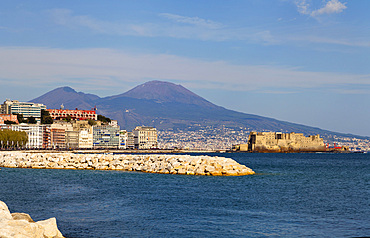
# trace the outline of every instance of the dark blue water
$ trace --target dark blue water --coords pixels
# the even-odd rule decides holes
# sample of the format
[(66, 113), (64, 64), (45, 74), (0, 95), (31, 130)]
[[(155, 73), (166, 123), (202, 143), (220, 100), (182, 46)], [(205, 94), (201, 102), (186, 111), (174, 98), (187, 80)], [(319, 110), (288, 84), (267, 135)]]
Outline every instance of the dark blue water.
[(241, 154), (222, 154), (221, 156), (230, 157), (256, 171), (258, 175), (235, 177), (211, 177), (155, 174), (109, 171), (41, 170), (3, 168), (0, 172), (0, 200), (7, 203), (11, 212), (22, 212), (29, 213), (35, 221), (56, 216), (59, 229), (67, 237), (227, 237), (349, 237), (370, 236), (370, 185), (370, 154)]

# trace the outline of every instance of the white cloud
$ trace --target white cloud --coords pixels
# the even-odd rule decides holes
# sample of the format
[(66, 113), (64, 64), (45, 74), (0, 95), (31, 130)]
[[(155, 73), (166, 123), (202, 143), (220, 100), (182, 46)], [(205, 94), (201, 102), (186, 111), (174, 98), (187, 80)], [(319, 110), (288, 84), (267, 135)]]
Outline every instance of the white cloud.
[(199, 88), (209, 87), (214, 88), (245, 91), (254, 90), (288, 89), (317, 87), (342, 84), (349, 82), (356, 85), (370, 84), (370, 75), (350, 75), (330, 73), (300, 71), (296, 69), (270, 66), (238, 65), (228, 63), (224, 61), (205, 61), (171, 55), (161, 54), (157, 55), (151, 54), (131, 54), (110, 49), (80, 49), (72, 50), (41, 48), (16, 48), (0, 47), (0, 79), (3, 85), (32, 85), (36, 86), (51, 85), (66, 85), (78, 83), (82, 88), (100, 87), (106, 90), (116, 90), (126, 84), (135, 82), (139, 83), (154, 79), (180, 82), (195, 85)]
[(309, 14), (309, 4), (305, 1), (307, 0), (295, 0), (295, 3), (297, 7), (299, 13), (304, 14)]
[[(321, 44), (321, 43), (337, 45), (341, 45), (363, 47), (369, 47), (369, 42), (365, 41), (361, 38), (356, 39), (354, 34), (343, 36), (339, 36), (345, 38), (331, 37), (332, 29), (319, 32), (313, 33), (311, 28), (298, 31), (293, 30), (285, 34), (281, 34), (274, 29), (262, 28), (257, 26), (243, 27), (230, 27), (217, 22), (196, 17), (189, 17), (166, 13), (159, 14), (167, 21), (147, 22), (137, 23), (103, 21), (89, 16), (80, 15), (76, 15), (71, 11), (67, 9), (55, 9), (50, 11), (55, 23), (74, 29), (79, 30), (85, 28), (95, 33), (102, 34), (124, 36), (155, 37), (164, 37), (186, 39), (196, 39), (204, 41), (212, 41), (216, 42), (225, 41), (235, 41), (268, 45), (289, 44), (296, 42), (305, 42)], [(321, 14), (340, 11), (341, 7), (341, 3), (336, 0), (331, 0), (322, 8), (317, 11), (316, 15)], [(302, 14), (311, 15), (309, 0), (295, 0), (295, 3)], [(170, 23), (167, 19), (171, 19)]]
[(68, 9), (54, 9), (49, 11), (53, 20), (57, 24), (69, 27), (74, 28), (84, 27), (93, 31), (93, 32), (105, 34), (118, 35), (124, 35), (147, 36), (152, 36), (151, 30), (148, 29), (153, 29), (153, 26), (137, 26), (133, 24), (127, 24), (116, 22), (111, 22), (99, 20), (85, 15), (74, 15), (72, 11)]
[(325, 6), (319, 9), (312, 12), (311, 15), (312, 16), (317, 16), (325, 14), (341, 13), (343, 10), (347, 8), (345, 5), (345, 3), (342, 3), (337, 0), (330, 0)]
[(56, 24), (78, 29), (82, 27), (90, 30), (96, 33), (103, 34), (126, 36), (159, 37), (166, 37), (188, 39), (195, 39), (215, 41), (237, 40), (258, 42), (265, 44), (275, 44), (276, 41), (268, 30), (256, 30), (252, 28), (236, 28), (228, 27), (216, 22), (196, 17), (188, 17), (167, 13), (163, 13), (159, 15), (176, 23), (177, 24), (168, 24), (168, 21), (153, 23), (149, 22), (140, 23), (112, 22), (104, 21), (88, 16), (78, 15), (74, 15), (72, 11), (67, 9), (55, 9), (49, 11), (53, 20)]
[(190, 17), (182, 16), (174, 14), (166, 13), (160, 13), (162, 14), (158, 14), (161, 16), (179, 23), (184, 23), (197, 26), (202, 27), (213, 29), (217, 29), (223, 27), (223, 25), (214, 21), (204, 19), (197, 17)]
[(298, 12), (305, 15), (309, 15), (313, 17), (316, 17), (321, 15), (328, 14), (340, 13), (347, 8), (346, 5), (338, 0), (329, 0), (323, 7), (316, 10), (310, 10), (310, 5), (307, 0), (295, 0), (294, 2), (297, 7)]

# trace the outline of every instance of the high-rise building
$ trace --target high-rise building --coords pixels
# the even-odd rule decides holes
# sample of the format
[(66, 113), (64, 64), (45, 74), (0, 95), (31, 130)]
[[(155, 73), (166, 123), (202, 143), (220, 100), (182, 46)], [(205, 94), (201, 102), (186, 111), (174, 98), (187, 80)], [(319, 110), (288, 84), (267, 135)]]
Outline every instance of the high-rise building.
[(0, 114), (13, 114), (17, 113), (18, 114), (22, 114), (24, 118), (27, 118), (34, 117), (38, 123), (41, 121), (41, 110), (46, 110), (46, 106), (43, 104), (28, 102), (20, 102), (17, 100), (11, 100), (7, 99), (1, 106), (0, 111), (1, 109)]

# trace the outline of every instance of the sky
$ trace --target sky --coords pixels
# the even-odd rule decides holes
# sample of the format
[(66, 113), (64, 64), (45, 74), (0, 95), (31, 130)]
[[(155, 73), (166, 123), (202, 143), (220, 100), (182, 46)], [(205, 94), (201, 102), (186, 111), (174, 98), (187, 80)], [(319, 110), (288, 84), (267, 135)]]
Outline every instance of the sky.
[(0, 100), (10, 99), (28, 101), (60, 86), (69, 86), (78, 91), (95, 94), (102, 97), (120, 94), (140, 84), (153, 80), (167, 81), (181, 85), (210, 101), (226, 108), (334, 131), (366, 136), (370, 136), (370, 13), (370, 1), (328, 0), (191, 0), (184, 1), (174, 0), (109, 0), (105, 1), (45, 0), (24, 1), (16, 0), (1, 0), (0, 13)]

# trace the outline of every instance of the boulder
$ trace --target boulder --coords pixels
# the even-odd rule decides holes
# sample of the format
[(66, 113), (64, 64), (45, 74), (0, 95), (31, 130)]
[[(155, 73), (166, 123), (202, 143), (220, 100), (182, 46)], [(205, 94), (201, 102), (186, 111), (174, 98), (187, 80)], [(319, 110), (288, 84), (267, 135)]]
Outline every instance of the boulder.
[(51, 218), (44, 221), (39, 221), (35, 223), (29, 215), (24, 213), (10, 213), (8, 207), (4, 202), (0, 201), (0, 237), (3, 238), (63, 238), (62, 233), (58, 230), (55, 218)]
[(0, 220), (11, 220), (13, 219), (7, 206), (4, 202), (0, 201)]
[(44, 228), (40, 225), (35, 223), (31, 223), (25, 220), (3, 220), (1, 221), (0, 222), (0, 237), (5, 238), (15, 238), (13, 237), (20, 238), (44, 238)]
[(29, 222), (34, 222), (32, 218), (31, 218), (29, 214), (23, 213), (11, 213), (11, 215), (14, 221), (15, 220), (25, 220)]
[(44, 229), (44, 237), (47, 238), (61, 238), (63, 237), (62, 233), (58, 230), (56, 220), (57, 219), (53, 217), (43, 221), (39, 221), (35, 223), (41, 225)]

